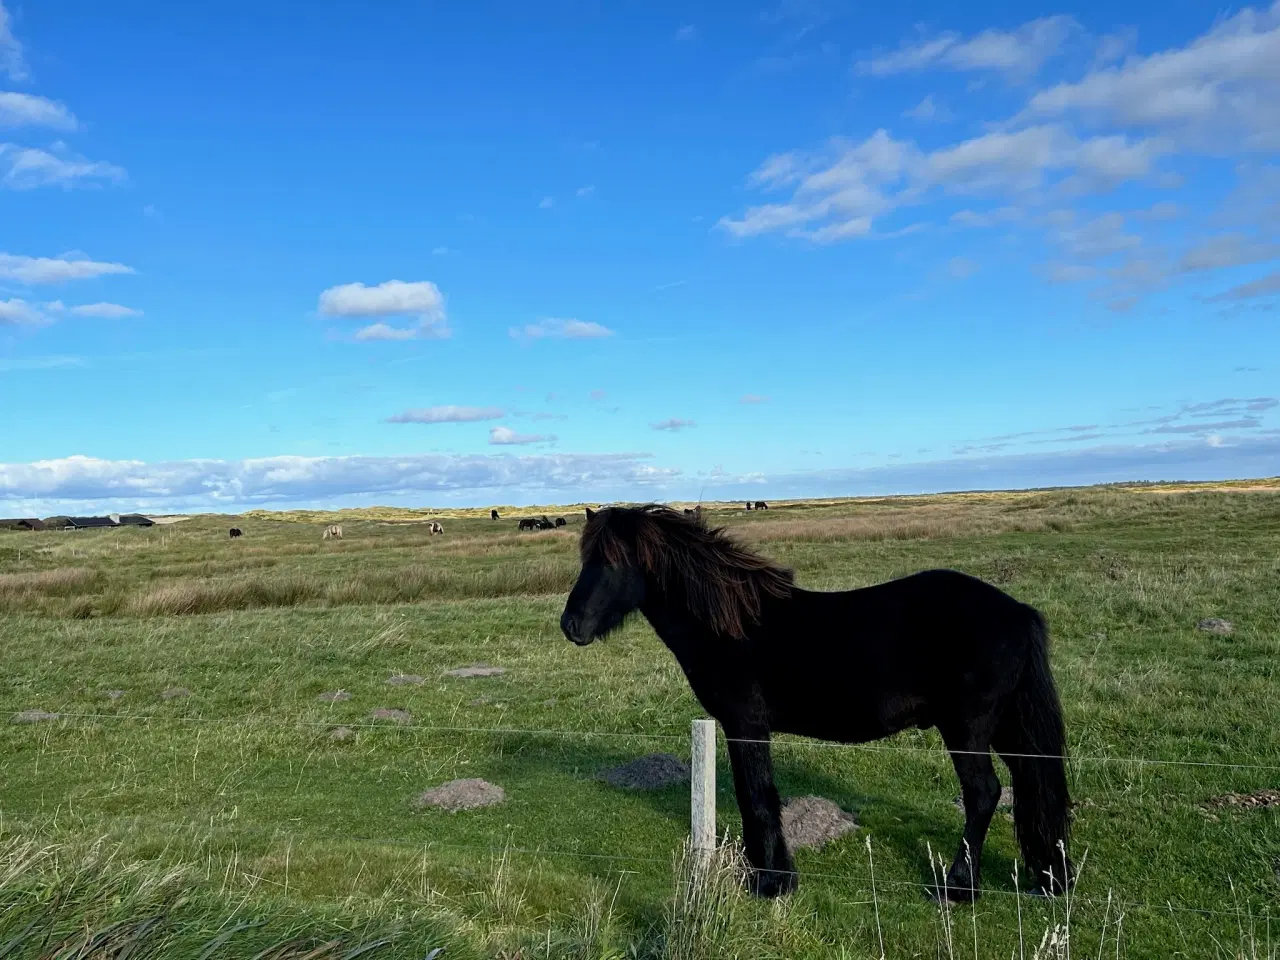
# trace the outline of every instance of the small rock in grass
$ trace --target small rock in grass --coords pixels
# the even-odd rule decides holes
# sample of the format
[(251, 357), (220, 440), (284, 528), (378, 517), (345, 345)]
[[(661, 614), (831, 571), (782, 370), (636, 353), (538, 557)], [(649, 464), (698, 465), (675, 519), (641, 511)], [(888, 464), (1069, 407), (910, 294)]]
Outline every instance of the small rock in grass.
[(858, 825), (854, 815), (844, 810), (830, 800), (815, 796), (796, 797), (783, 801), (781, 812), (782, 830), (788, 846), (794, 849), (800, 847), (818, 848), (856, 829)]
[(1264, 789), (1250, 794), (1227, 793), (1208, 801), (1208, 806), (1216, 808), (1232, 807), (1237, 808), (1267, 808), (1280, 805), (1280, 790), (1270, 789)]
[(465, 678), (494, 676), (504, 674), (506, 668), (477, 663), (446, 671), (445, 676)]
[(191, 696), (191, 691), (183, 687), (170, 687), (161, 692), (162, 699), (169, 700), (179, 698), (183, 698)]
[[(1014, 800), (1013, 790), (1011, 786), (1003, 786), (1000, 795), (997, 805), (998, 810), (1012, 808)], [(965, 810), (965, 807), (962, 795), (956, 797), (953, 803), (963, 814)]]
[(31, 709), (19, 712), (13, 716), (12, 722), (17, 723), (33, 723), (56, 720), (60, 718), (60, 714), (51, 712), (47, 712), (39, 709)]
[(329, 739), (340, 742), (353, 738), (356, 734), (352, 728), (345, 726), (340, 726), (332, 729), (329, 733)]
[(1230, 621), (1220, 618), (1213, 617), (1200, 620), (1197, 624), (1197, 629), (1206, 632), (1218, 635), (1228, 635), (1234, 632), (1234, 626)]
[(350, 700), (352, 695), (344, 690), (340, 689), (338, 690), (325, 692), (318, 695), (317, 700), (324, 702), (340, 702)]
[(370, 715), (373, 720), (391, 720), (400, 724), (408, 724), (411, 720), (411, 716), (408, 711), (397, 708), (377, 708)]
[(420, 685), (424, 683), (424, 679), (422, 676), (405, 674), (399, 674), (389, 677), (386, 681), (387, 684), (395, 686), (414, 685)]
[(125, 691), (121, 690), (109, 690), (105, 692), (105, 696), (112, 701), (116, 701), (124, 697)]
[(495, 805), (505, 800), (505, 791), (501, 787), (481, 779), (470, 778), (451, 781), (422, 794), (416, 802), (419, 807), (432, 806), (451, 813)]
[(689, 767), (677, 757), (668, 753), (659, 753), (645, 756), (622, 765), (602, 772), (599, 777), (612, 786), (633, 790), (649, 790), (658, 789), (688, 781), (690, 777)]

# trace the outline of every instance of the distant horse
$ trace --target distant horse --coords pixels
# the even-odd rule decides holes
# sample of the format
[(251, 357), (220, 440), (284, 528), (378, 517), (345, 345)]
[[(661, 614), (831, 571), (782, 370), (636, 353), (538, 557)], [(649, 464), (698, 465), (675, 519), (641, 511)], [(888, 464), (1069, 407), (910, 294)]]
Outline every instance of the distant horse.
[(500, 519), (500, 515), (496, 509), (491, 509), (491, 520), (496, 520)]
[(567, 525), (567, 520), (563, 517), (558, 517), (555, 521), (555, 527), (559, 528)]
[(753, 503), (749, 501), (745, 505), (746, 510), (749, 511), (753, 510)]
[(242, 536), (242, 531), (238, 528), (232, 527), (229, 531), (229, 538), (237, 538)]
[(550, 521), (544, 514), (543, 516), (536, 521), (536, 529), (541, 530), (555, 529), (555, 524)]
[(343, 531), (341, 525), (333, 524), (326, 527), (321, 538), (326, 540), (331, 538), (342, 539), (343, 537)]
[(430, 535), (442, 534), (444, 533), (444, 529), (441, 523), (437, 521), (432, 521), (428, 523), (428, 530)]
[(1016, 833), (1026, 865), (1043, 893), (1057, 893), (1075, 880), (1067, 853), (1069, 824), (1064, 721), (1049, 662), (1047, 628), (1040, 613), (984, 581), (951, 570), (931, 570), (866, 588), (837, 592), (814, 592), (795, 587), (792, 572), (663, 506), (651, 505), (589, 512), (580, 547), (582, 568), (560, 620), (564, 634), (582, 646), (617, 629), (630, 614), (639, 609), (677, 659), (701, 705), (720, 723), (726, 735), (754, 893), (772, 897), (795, 889), (797, 877), (783, 832), (768, 740), (775, 731), (846, 743), (875, 741), (910, 727), (938, 727), (961, 783), (966, 819), (962, 841), (939, 896), (964, 901), (978, 896), (983, 843), (1002, 791), (989, 752), (994, 748), (1012, 772)]
[(538, 521), (532, 518), (521, 518), (518, 523), (518, 530), (520, 531), (537, 529)]
[(765, 510), (769, 509), (767, 504), (763, 501), (756, 501), (754, 505), (756, 510)]

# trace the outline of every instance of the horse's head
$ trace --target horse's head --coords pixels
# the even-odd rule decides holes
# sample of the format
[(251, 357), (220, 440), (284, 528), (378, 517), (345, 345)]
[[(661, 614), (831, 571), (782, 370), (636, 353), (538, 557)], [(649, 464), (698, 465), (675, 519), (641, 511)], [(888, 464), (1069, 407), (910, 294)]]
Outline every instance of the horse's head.
[(581, 572), (569, 595), (561, 620), (561, 627), (567, 638), (582, 647), (619, 628), (628, 615), (638, 609), (645, 597), (646, 576), (635, 555), (634, 525), (628, 525), (627, 511), (611, 508), (597, 512), (587, 508), (587, 520), (581, 539)]

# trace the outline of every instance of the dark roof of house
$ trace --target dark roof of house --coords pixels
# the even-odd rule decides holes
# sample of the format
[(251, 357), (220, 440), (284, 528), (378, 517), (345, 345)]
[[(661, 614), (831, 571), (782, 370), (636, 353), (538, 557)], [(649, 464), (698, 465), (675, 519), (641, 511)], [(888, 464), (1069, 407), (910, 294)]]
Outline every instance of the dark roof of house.
[(70, 517), (66, 518), (69, 525), (80, 528), (111, 527), (116, 526), (115, 522), (109, 517), (103, 516), (98, 517)]
[(119, 524), (126, 525), (150, 526), (155, 523), (149, 518), (140, 514), (125, 514), (119, 516)]
[(44, 522), (37, 518), (13, 518), (9, 519), (0, 519), (0, 529), (17, 529), (40, 530), (46, 529)]

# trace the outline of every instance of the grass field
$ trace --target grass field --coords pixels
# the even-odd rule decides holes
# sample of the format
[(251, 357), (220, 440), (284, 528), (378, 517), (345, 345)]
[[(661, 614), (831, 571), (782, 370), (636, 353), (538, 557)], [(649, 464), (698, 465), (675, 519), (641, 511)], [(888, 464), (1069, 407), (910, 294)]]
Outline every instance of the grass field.
[[(929, 848), (949, 860), (959, 836), (958, 785), (934, 732), (911, 732), (862, 750), (780, 738), (774, 753), (783, 795), (819, 794), (857, 812), (862, 829), (819, 850), (799, 853), (800, 893), (783, 903), (757, 903), (712, 878), (692, 886), (678, 852), (688, 829), (688, 788), (629, 794), (597, 780), (599, 770), (657, 750), (688, 756), (688, 726), (700, 712), (673, 660), (641, 620), (606, 642), (578, 650), (560, 636), (557, 618), (573, 576), (581, 510), (543, 510), (570, 517), (567, 530), (516, 534), (516, 511), (425, 514), (396, 511), (203, 517), (147, 528), (0, 536), (0, 957), (421, 957), (442, 946), (441, 960), (472, 957), (880, 957), (946, 956), (1032, 956), (1045, 932), (1066, 924), (1068, 904), (1015, 895), (1012, 824), (998, 814), (984, 858), (985, 896), (976, 907), (941, 911), (923, 895)], [(818, 589), (866, 585), (922, 568), (947, 565), (987, 578), (1046, 613), (1072, 743), (1076, 859), (1088, 854), (1064, 935), (1043, 956), (1277, 956), (1268, 923), (1280, 904), (1280, 805), (1212, 805), (1213, 798), (1280, 788), (1280, 484), (1259, 481), (1230, 488), (1166, 487), (962, 495), (778, 505), (765, 514), (713, 508), (708, 515)], [(461, 777), (482, 777), (505, 788), (505, 804), (453, 814), (414, 806), (424, 789)], [(740, 826), (721, 745), (719, 824), (732, 836)], [(478, 661), (506, 668), (501, 676), (459, 679), (444, 671)], [(1235, 624), (1226, 637), (1196, 629), (1209, 616)], [(446, 515), (444, 536), (431, 537), (415, 520)], [(378, 707), (407, 710), (409, 722), (369, 719)], [(338, 518), (345, 539), (321, 542), (322, 525)], [(350, 699), (317, 699), (340, 688)]]

